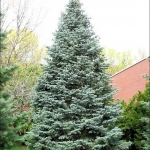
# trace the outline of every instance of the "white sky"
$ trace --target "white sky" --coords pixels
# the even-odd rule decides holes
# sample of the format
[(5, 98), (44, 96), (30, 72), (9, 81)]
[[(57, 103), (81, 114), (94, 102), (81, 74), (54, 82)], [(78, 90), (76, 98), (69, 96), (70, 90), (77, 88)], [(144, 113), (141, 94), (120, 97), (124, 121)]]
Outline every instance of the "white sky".
[[(91, 19), (91, 23), (94, 28), (95, 33), (100, 37), (100, 46), (108, 48), (113, 48), (119, 51), (130, 50), (134, 53), (137, 53), (138, 50), (141, 49), (146, 51), (147, 55), (149, 54), (149, 0), (80, 0), (83, 5), (82, 7), (85, 12)], [(45, 45), (48, 46), (52, 45), (53, 33), (56, 31), (59, 20), (61, 14), (65, 9), (65, 7), (69, 0), (36, 0), (36, 5), (42, 5), (46, 12), (46, 15), (41, 25), (36, 30), (38, 33), (40, 42)]]

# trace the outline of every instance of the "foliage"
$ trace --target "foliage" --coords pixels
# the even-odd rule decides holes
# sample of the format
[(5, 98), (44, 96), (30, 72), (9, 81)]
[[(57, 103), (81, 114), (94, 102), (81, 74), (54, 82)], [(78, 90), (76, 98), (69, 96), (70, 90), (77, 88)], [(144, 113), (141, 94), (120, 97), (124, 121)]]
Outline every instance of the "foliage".
[[(16, 114), (20, 114), (23, 110), (24, 112), (24, 107), (28, 107), (30, 106), (30, 102), (33, 97), (34, 93), (34, 84), (36, 83), (38, 75), (39, 77), (41, 73), (42, 73), (40, 68), (39, 64), (28, 65), (20, 64), (18, 68), (19, 69), (16, 69), (14, 73), (11, 81), (7, 83), (6, 88), (11, 94), (11, 98), (14, 102), (14, 107), (16, 111)], [(29, 110), (28, 108), (27, 110)]]
[(29, 131), (30, 131), (33, 121), (32, 120), (31, 110), (26, 110), (22, 112), (21, 113), (16, 115), (16, 119), (13, 125), (15, 125), (13, 126), (17, 128), (17, 129), (18, 139), (17, 137), (16, 143), (22, 145), (26, 145), (25, 142), (26, 133)]
[[(8, 67), (15, 64), (19, 67), (13, 72), (12, 79), (8, 81), (5, 86), (5, 90), (9, 93), (11, 101), (13, 104), (13, 114), (15, 117), (14, 125), (17, 131), (19, 138), (20, 143), (24, 138), (23, 134), (30, 129), (31, 123), (31, 115), (30, 102), (34, 94), (34, 85), (38, 77), (41, 73), (40, 64), (42, 60), (42, 56), (43, 56), (46, 49), (39, 46), (39, 41), (36, 34), (34, 32), (36, 28), (42, 20), (42, 9), (39, 10), (37, 6), (32, 12), (33, 0), (24, 0), (26, 1), (16, 0), (15, 2), (12, 0), (7, 1), (2, 1), (1, 12), (5, 12), (1, 26), (7, 30), (8, 34), (4, 41), (7, 45), (4, 51), (1, 52), (0, 64), (4, 67)], [(24, 109), (27, 111), (25, 113)]]
[(118, 104), (111, 104), (113, 100), (112, 96), (115, 92), (109, 84), (110, 80), (110, 76), (104, 71), (109, 67), (105, 62), (105, 58), (103, 54), (99, 54), (102, 50), (98, 43), (98, 39), (95, 35), (93, 31), (88, 18), (81, 9), (81, 5), (78, 0), (70, 0), (69, 4), (67, 5), (66, 12), (62, 14), (58, 28), (55, 34), (55, 38), (53, 46), (48, 49), (48, 53), (51, 58), (47, 59), (47, 65), (43, 66), (44, 76), (39, 79), (36, 88), (36, 95), (33, 101), (34, 112), (34, 119), (35, 123), (29, 135), (29, 148), (37, 150), (105, 150), (119, 150), (128, 149), (130, 143), (121, 141), (120, 139), (122, 135), (121, 129), (115, 126), (115, 122), (121, 112)]
[(145, 131), (145, 128), (146, 122), (141, 120), (141, 118), (149, 116), (148, 110), (143, 104), (143, 102), (148, 102), (149, 100), (149, 91), (147, 88), (150, 87), (150, 83), (147, 83), (146, 88), (146, 90), (143, 92), (139, 91), (138, 94), (137, 94), (130, 100), (129, 104), (127, 104), (123, 101), (122, 100), (123, 117), (117, 120), (117, 124), (122, 130), (124, 134), (122, 138), (128, 140), (129, 140), (133, 143), (132, 144), (130, 148), (132, 150), (141, 150), (143, 146), (143, 142), (140, 142), (145, 139), (145, 136), (143, 135), (143, 131)]
[[(13, 73), (13, 72), (16, 68), (15, 66), (7, 67), (0, 66), (0, 146), (2, 149), (8, 147), (6, 148), (13, 146), (14, 142), (16, 138), (15, 129), (12, 128), (13, 123), (14, 119), (14, 117), (12, 116), (13, 108), (12, 110), (12, 105), (9, 100), (9, 94), (4, 91), (4, 87), (6, 83), (11, 77)], [(0, 28), (0, 54), (5, 50), (6, 46), (4, 42), (4, 41), (6, 37), (7, 36), (5, 32)], [(2, 19), (2, 14), (0, 14), (0, 22)]]
[(145, 150), (149, 150), (150, 148), (150, 102), (144, 102), (142, 103), (147, 111), (147, 113), (148, 115), (141, 118), (141, 121), (146, 124), (145, 125), (143, 128), (142, 134), (144, 137), (144, 139), (142, 139), (143, 145), (142, 149)]
[(8, 45), (6, 50), (2, 53), (3, 55), (2, 65), (9, 66), (9, 65), (18, 64), (25, 64), (23, 65), (34, 64), (32, 63), (36, 64), (41, 60), (41, 56), (40, 55), (42, 54), (43, 50), (39, 49), (38, 40), (37, 36), (32, 32), (29, 30), (23, 30), (18, 32), (17, 29), (11, 29), (8, 34), (7, 38), (5, 42)]
[(44, 48), (40, 49), (38, 44), (38, 40), (37, 36), (33, 33), (27, 30), (26, 31), (22, 31), (18, 36), (18, 34), (16, 30), (11, 30), (6, 41), (4, 42), (8, 43), (7, 49), (2, 53), (3, 57), (2, 64), (3, 66), (7, 66), (15, 64), (19, 65), (17, 69), (14, 73), (11, 81), (7, 83), (6, 87), (7, 91), (11, 93), (11, 98), (16, 101), (15, 102), (15, 106), (14, 106), (17, 110), (22, 111), (22, 107), (25, 105), (29, 105), (29, 103), (32, 98), (33, 92), (33, 88), (36, 81), (37, 77), (41, 74), (40, 63), (42, 59), (42, 54), (44, 54)]
[[(8, 150), (29, 150), (27, 148), (21, 147), (14, 147), (10, 149)], [(8, 149), (3, 149), (6, 150)]]
[(133, 64), (133, 62), (135, 58), (132, 56), (130, 51), (128, 50), (129, 51), (120, 52), (113, 49), (103, 49), (103, 53), (106, 55), (108, 63), (110, 64), (109, 68), (106, 71), (106, 72), (112, 75), (113, 75), (118, 72), (128, 67)]
[[(144, 127), (143, 132), (142, 133), (145, 138), (145, 139), (142, 140), (143, 144), (144, 142), (142, 149), (147, 150), (149, 150), (150, 148), (150, 101), (147, 102), (143, 101), (145, 102), (142, 102), (143, 105), (147, 111), (147, 116), (142, 117), (141, 120), (142, 122), (146, 124)], [(146, 89), (148, 93), (148, 99), (150, 100), (150, 86), (147, 86)], [(144, 76), (149, 82), (150, 80), (150, 75), (146, 75)], [(149, 60), (150, 62), (150, 57)]]
[[(6, 40), (5, 41), (8, 45), (5, 50), (2, 54), (3, 58), (1, 62), (2, 66), (9, 66), (14, 64), (18, 64), (18, 68), (13, 72), (12, 80), (10, 80), (6, 85), (4, 89), (10, 93), (10, 96), (13, 103), (14, 112), (13, 113), (15, 117), (16, 118), (14, 123), (16, 128), (18, 129), (17, 133), (18, 133), (20, 143), (24, 138), (24, 134), (30, 129), (25, 125), (29, 124), (30, 127), (32, 122), (28, 121), (31, 120), (31, 109), (29, 109), (31, 99), (33, 98), (34, 92), (34, 85), (36, 81), (38, 76), (43, 72), (41, 72), (40, 63), (42, 59), (42, 55), (45, 50), (46, 49), (40, 48), (39, 48), (37, 36), (33, 33), (27, 30), (20, 32), (20, 34), (15, 30), (11, 30), (8, 35)], [(26, 114), (24, 111), (25, 107), (27, 112)]]

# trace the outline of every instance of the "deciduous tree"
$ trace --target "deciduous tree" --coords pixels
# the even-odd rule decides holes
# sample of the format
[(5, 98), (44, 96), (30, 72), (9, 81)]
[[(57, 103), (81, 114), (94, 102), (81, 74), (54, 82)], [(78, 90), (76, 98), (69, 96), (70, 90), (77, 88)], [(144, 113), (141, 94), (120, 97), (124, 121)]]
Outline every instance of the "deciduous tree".
[(104, 54), (107, 58), (107, 60), (110, 65), (108, 69), (105, 71), (108, 73), (112, 75), (113, 75), (118, 72), (128, 67), (134, 63), (135, 59), (134, 55), (133, 57), (130, 51), (128, 50), (129, 51), (125, 51), (121, 52), (114, 49), (103, 49), (103, 52)]

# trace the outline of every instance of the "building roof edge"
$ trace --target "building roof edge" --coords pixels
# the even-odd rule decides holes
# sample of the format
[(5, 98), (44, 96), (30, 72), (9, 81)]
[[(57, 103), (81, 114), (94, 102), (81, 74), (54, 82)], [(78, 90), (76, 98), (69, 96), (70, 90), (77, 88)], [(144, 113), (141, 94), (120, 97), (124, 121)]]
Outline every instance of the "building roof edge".
[(128, 67), (118, 72), (111, 76), (112, 77), (126, 70), (139, 63), (149, 58), (150, 58), (150, 56), (149, 56), (145, 58), (140, 60), (140, 61), (137, 62), (132, 65), (131, 65)]

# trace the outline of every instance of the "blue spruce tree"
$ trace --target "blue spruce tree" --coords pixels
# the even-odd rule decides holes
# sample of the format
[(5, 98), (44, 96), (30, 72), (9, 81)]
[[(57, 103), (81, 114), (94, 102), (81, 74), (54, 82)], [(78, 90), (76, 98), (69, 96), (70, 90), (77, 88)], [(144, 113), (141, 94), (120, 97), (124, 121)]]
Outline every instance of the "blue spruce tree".
[(84, 12), (81, 8), (81, 3), (77, 0), (70, 0), (65, 12), (61, 16), (59, 25), (55, 35), (54, 44), (47, 50), (50, 57), (47, 61), (47, 65), (43, 66), (44, 76), (39, 79), (36, 88), (36, 96), (33, 102), (35, 112), (34, 117), (35, 124), (30, 134), (29, 147), (30, 149), (39, 150), (121, 150), (128, 149), (130, 143), (120, 141), (122, 134), (121, 130), (115, 126), (115, 122), (120, 114), (120, 112), (118, 104), (112, 104), (113, 100), (112, 96), (115, 92), (109, 84), (110, 80), (110, 76), (104, 72), (108, 66), (104, 57), (101, 53), (102, 49), (98, 43), (98, 38), (93, 31), (88, 18), (84, 13)]

